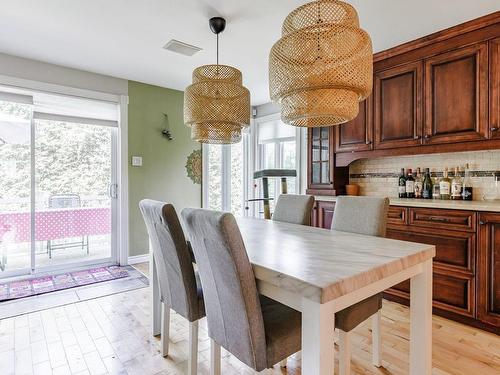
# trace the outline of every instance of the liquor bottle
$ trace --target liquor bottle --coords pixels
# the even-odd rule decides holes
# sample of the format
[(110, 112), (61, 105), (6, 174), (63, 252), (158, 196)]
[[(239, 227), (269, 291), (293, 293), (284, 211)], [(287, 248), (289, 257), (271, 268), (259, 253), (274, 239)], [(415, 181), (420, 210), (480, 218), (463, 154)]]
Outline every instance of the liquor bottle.
[(419, 198), (418, 199), (422, 198), (423, 191), (423, 179), (421, 173), (421, 169), (419, 168), (417, 168), (417, 172), (414, 185), (415, 198)]
[(423, 180), (422, 191), (422, 197), (425, 199), (432, 199), (432, 180), (430, 174), (429, 168), (425, 168), (425, 175)]
[(398, 180), (398, 194), (399, 198), (406, 198), (406, 181), (405, 172), (404, 168), (402, 168)]
[(454, 172), (454, 176), (451, 182), (451, 199), (454, 200), (461, 200), (462, 198), (462, 184), (463, 186), (462, 180), (459, 174), (459, 168), (455, 166)]
[(405, 186), (406, 193), (406, 197), (409, 198), (415, 198), (415, 180), (412, 174), (412, 169), (408, 169)]
[(466, 167), (464, 172), (464, 176), (462, 188), (462, 196), (463, 200), (473, 200), (473, 189), (470, 177), (470, 171), (469, 164), (466, 164)]
[(448, 168), (445, 168), (443, 175), (439, 183), (440, 191), (440, 199), (444, 200), (448, 200), (450, 199), (451, 181), (448, 176)]

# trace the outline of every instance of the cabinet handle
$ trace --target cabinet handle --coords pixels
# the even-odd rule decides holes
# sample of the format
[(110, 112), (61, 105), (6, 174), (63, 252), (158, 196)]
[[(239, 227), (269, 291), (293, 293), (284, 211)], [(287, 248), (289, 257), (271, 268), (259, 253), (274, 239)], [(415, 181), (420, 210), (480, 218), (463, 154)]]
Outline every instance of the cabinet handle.
[(495, 132), (498, 131), (499, 128), (497, 127), (491, 127), (490, 130), (491, 132)]
[(479, 221), (480, 226), (481, 225), (485, 225), (487, 223), (484, 221)]
[(429, 217), (429, 220), (433, 221), (444, 222), (448, 222), (451, 220), (447, 218), (437, 217), (431, 217), (433, 216)]
[(372, 141), (366, 141), (366, 145), (368, 145), (372, 144)]
[(415, 135), (414, 138), (416, 140), (420, 139), (422, 137), (419, 135)]
[(427, 139), (431, 138), (431, 135), (427, 134), (425, 136), (426, 140)]

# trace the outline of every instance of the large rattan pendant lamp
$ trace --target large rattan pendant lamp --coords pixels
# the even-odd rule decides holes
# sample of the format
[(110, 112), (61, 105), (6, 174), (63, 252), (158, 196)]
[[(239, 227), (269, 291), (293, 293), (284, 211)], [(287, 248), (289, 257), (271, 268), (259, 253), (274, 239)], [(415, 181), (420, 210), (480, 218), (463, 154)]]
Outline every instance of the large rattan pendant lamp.
[(335, 0), (318, 0), (303, 5), (291, 12), (284, 21), (282, 29), (282, 37), (273, 47), (270, 53), (269, 72), (271, 100), (281, 103), (282, 119), (287, 124), (304, 127), (314, 127), (336, 125), (350, 121), (358, 115), (360, 101), (364, 100), (371, 93), (373, 64), (371, 39), (365, 31), (360, 29), (357, 12), (352, 6), (344, 2)]
[(219, 34), (225, 29), (226, 21), (220, 17), (210, 18), (209, 24), (211, 29), (217, 36), (217, 64), (200, 66), (193, 71), (193, 84), (185, 89), (184, 100), (184, 123), (191, 128), (192, 139), (202, 143), (217, 144), (228, 144), (240, 142), (242, 129), (250, 125), (250, 93), (242, 84), (242, 74), (238, 69), (225, 65), (219, 65)]

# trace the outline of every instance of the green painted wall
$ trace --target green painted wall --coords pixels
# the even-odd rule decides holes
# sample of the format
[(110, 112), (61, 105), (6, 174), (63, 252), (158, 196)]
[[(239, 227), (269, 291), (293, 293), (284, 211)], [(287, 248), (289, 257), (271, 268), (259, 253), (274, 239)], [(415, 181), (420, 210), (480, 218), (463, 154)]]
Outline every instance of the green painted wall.
[[(188, 155), (194, 150), (200, 148), (199, 143), (190, 140), (190, 129), (183, 124), (183, 92), (145, 84), (137, 82), (129, 81), (128, 92), (129, 97), (128, 118), (129, 166), (129, 205), (130, 243), (129, 252), (131, 256), (148, 253), (148, 236), (138, 204), (141, 199), (149, 198), (173, 203), (179, 214), (184, 207), (201, 207), (201, 185), (195, 184), (187, 176), (185, 166)], [(167, 140), (161, 133), (164, 123), (164, 113), (168, 114), (170, 128), (174, 137), (172, 141)], [(131, 166), (131, 156), (143, 156), (143, 167), (138, 167)]]

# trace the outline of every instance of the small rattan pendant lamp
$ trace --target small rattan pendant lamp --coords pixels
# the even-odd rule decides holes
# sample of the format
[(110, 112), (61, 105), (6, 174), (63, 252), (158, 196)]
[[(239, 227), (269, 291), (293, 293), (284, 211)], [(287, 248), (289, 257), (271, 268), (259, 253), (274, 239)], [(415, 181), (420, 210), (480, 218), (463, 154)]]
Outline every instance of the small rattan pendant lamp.
[(242, 129), (250, 125), (250, 93), (242, 84), (242, 74), (238, 69), (225, 65), (219, 65), (219, 34), (225, 29), (226, 21), (220, 17), (210, 18), (209, 24), (211, 29), (217, 36), (217, 65), (206, 65), (196, 68), (193, 72), (193, 82), (184, 92), (184, 122), (191, 130), (192, 139), (202, 143), (217, 144), (228, 144), (240, 142)]
[(350, 4), (336, 0), (318, 0), (303, 5), (291, 12), (284, 21), (282, 29), (282, 37), (273, 47), (270, 53), (269, 72), (269, 83), (271, 100), (281, 103), (282, 121), (291, 125), (305, 127), (314, 127), (336, 125), (349, 121), (357, 116), (360, 102), (370, 95), (372, 88), (373, 55), (370, 36), (360, 28), (357, 12)]

